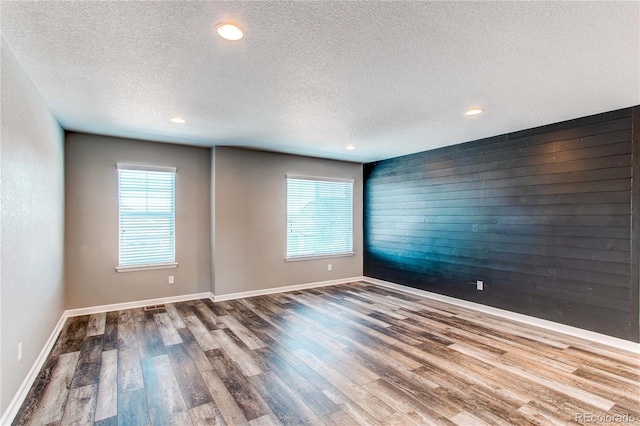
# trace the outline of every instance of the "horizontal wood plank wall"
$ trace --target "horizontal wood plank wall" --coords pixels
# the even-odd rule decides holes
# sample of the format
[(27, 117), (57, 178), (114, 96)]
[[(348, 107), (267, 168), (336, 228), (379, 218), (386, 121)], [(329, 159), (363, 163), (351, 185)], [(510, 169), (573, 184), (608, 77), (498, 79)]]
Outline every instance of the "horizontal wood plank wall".
[[(365, 165), (365, 234), (364, 273), (368, 276), (538, 317), (638, 342), (638, 252), (637, 229), (632, 228), (632, 210), (633, 138), (634, 107), (607, 113), (369, 164)], [(476, 291), (476, 280), (484, 280), (484, 291)]]

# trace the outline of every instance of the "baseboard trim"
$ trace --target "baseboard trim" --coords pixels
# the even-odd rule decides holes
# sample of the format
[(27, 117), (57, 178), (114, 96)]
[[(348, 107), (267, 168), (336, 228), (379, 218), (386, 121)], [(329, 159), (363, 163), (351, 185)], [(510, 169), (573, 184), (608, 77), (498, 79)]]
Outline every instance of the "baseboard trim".
[(213, 295), (212, 300), (215, 302), (231, 300), (257, 296), (287, 292), (320, 287), (343, 284), (365, 280), (364, 276), (354, 277), (310, 283), (301, 284), (270, 288), (266, 289), (249, 291), (233, 293), (221, 295)]
[(72, 309), (65, 311), (66, 317), (72, 317), (119, 310), (130, 309), (153, 305), (178, 302), (207, 298), (211, 298), (212, 294), (209, 292), (165, 297), (128, 302), (119, 303), (82, 308)]
[(44, 365), (66, 321), (67, 318), (65, 310), (60, 318), (42, 349), (21, 385), (6, 409), (0, 420), (0, 425), (8, 425), (12, 423), (19, 410), (27, 396), (41, 369)]
[(359, 281), (363, 281), (365, 277), (356, 277), (311, 283), (229, 294), (216, 296), (209, 292), (165, 297), (82, 308), (72, 309), (64, 311), (46, 343), (14, 397), (0, 419), (0, 425), (7, 425), (12, 423), (52, 349), (67, 319), (72, 317), (126, 309), (138, 308), (146, 306), (208, 298), (215, 302), (290, 291), (341, 284)]
[(390, 288), (414, 295), (439, 301), (512, 320), (564, 334), (635, 353), (640, 353), (640, 344), (591, 331), (559, 323), (501, 309), (488, 306), (452, 297), (430, 292), (391, 282), (369, 277), (363, 277), (365, 282)]
[(314, 288), (343, 284), (362, 281), (372, 284), (390, 288), (417, 296), (439, 301), (512, 320), (591, 341), (635, 353), (640, 353), (640, 344), (578, 328), (509, 311), (430, 292), (375, 278), (363, 276), (347, 278), (279, 287), (220, 295), (215, 295), (209, 292), (151, 299), (67, 310), (62, 315), (52, 332), (50, 336), (8, 407), (0, 419), (0, 425), (11, 424), (30, 390), (55, 343), (66, 321), (69, 317), (142, 307), (150, 305), (179, 302), (205, 298), (209, 298), (215, 302)]
[(64, 311), (46, 343), (14, 397), (0, 419), (0, 425), (7, 425), (12, 423), (19, 410), (22, 405), (54, 345), (65, 323), (68, 318), (83, 315), (87, 315), (118, 310), (135, 308), (158, 304), (171, 303), (206, 298), (212, 298), (213, 295), (209, 292), (159, 298), (105, 305), (74, 309)]

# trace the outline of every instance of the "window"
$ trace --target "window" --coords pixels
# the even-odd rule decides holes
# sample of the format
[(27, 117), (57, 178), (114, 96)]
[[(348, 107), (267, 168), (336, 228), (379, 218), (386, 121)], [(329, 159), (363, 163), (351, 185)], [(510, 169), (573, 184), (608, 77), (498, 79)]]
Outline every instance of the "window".
[(353, 180), (289, 176), (287, 178), (287, 260), (296, 260), (321, 256), (340, 256), (353, 255)]
[(118, 164), (119, 216), (119, 265), (117, 269), (119, 272), (139, 270), (176, 267), (175, 254), (175, 168)]

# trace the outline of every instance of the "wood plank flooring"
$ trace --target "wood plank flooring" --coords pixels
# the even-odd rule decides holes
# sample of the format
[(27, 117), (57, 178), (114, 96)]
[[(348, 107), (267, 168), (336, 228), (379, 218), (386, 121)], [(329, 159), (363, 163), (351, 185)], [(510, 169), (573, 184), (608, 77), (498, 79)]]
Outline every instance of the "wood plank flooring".
[(13, 424), (100, 425), (267, 425), (282, 424), (353, 425), (506, 425), (598, 423), (629, 424), (640, 421), (640, 358), (635, 354), (377, 286), (362, 282), (216, 303), (206, 299), (170, 304), (163, 309), (146, 312), (143, 308), (69, 318)]

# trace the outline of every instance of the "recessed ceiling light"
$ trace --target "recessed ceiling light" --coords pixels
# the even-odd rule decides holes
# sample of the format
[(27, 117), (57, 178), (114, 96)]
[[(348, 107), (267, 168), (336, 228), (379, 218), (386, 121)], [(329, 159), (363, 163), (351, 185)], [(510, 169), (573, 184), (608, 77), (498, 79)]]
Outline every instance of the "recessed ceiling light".
[(356, 148), (357, 147), (353, 145), (349, 145), (345, 148), (348, 150), (355, 150)]
[(178, 124), (183, 124), (187, 121), (180, 117), (174, 117), (169, 120), (172, 122)]
[(484, 109), (474, 107), (469, 109), (465, 112), (465, 115), (470, 116), (481, 114), (483, 111), (484, 113)]
[(239, 25), (232, 23), (219, 23), (215, 28), (219, 36), (227, 40), (234, 41), (241, 40), (244, 36), (244, 31)]

